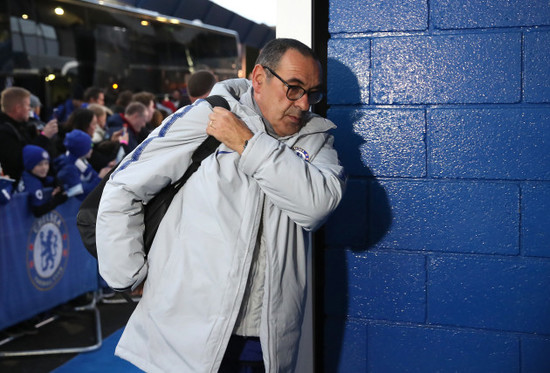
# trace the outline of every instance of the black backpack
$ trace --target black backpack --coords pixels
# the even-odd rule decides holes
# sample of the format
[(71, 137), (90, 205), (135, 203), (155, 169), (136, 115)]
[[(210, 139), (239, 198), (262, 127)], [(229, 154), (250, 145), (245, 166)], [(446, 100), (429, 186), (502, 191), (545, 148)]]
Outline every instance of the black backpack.
[[(152, 199), (144, 206), (144, 222), (145, 226), (144, 237), (144, 249), (146, 254), (148, 253), (159, 225), (174, 196), (188, 179), (198, 168), (203, 160), (209, 155), (219, 146), (220, 142), (212, 136), (208, 136), (204, 142), (196, 149), (192, 156), (192, 163), (180, 179), (174, 183), (167, 186), (163, 189)], [(97, 259), (96, 234), (96, 222), (99, 204), (104, 187), (110, 176), (116, 167), (111, 170), (93, 190), (88, 195), (83, 201), (77, 214), (76, 223), (83, 243), (85, 247), (91, 255)], [(220, 106), (230, 111), (229, 105), (223, 97), (219, 96), (210, 96), (204, 99), (209, 102), (212, 107)]]

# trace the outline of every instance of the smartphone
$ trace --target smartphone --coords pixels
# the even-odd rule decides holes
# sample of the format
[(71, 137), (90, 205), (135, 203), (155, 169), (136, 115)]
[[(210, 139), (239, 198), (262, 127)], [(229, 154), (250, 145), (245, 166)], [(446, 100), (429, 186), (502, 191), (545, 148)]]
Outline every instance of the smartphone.
[(126, 137), (127, 133), (127, 125), (125, 122), (123, 125), (122, 131), (119, 142), (126, 145), (128, 144), (128, 141)]

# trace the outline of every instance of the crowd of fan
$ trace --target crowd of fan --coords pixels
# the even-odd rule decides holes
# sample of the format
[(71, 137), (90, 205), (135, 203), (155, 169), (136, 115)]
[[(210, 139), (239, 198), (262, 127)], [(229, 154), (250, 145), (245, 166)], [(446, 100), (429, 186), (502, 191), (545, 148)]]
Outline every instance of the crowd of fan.
[(1, 92), (0, 133), (0, 205), (8, 204), (14, 193), (27, 193), (31, 212), (38, 217), (50, 211), (72, 197), (82, 200), (123, 157), (134, 149), (169, 115), (185, 105), (207, 96), (216, 80), (213, 74), (207, 71), (199, 71), (192, 75), (186, 88), (190, 95), (184, 96), (177, 89), (158, 101), (153, 93), (125, 91), (119, 93), (114, 104), (109, 107), (105, 105), (105, 95), (103, 90), (97, 87), (88, 87), (82, 95), (76, 94), (52, 110), (52, 116), (45, 124), (41, 118), (41, 103), (38, 97), (22, 87), (8, 87)]

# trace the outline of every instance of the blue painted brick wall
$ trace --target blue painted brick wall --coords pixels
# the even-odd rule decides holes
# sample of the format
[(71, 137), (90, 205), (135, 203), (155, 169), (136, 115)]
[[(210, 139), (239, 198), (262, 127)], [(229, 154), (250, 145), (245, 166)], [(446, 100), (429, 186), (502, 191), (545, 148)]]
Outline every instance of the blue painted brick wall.
[(430, 328), (415, 326), (408, 326), (381, 324), (374, 323), (368, 326), (368, 356), (367, 363), (369, 372), (399, 373), (406, 372), (467, 372), (472, 373), (503, 372), (517, 372), (520, 366), (518, 353), (519, 347), (519, 341), (514, 337), (501, 334), (485, 332), (479, 333), (440, 328)]
[[(381, 184), (388, 195), (392, 213), (392, 225), (377, 246), (388, 248), (406, 250), (423, 250), (439, 252), (452, 252), (515, 255), (519, 254), (518, 234), (520, 217), (518, 212), (519, 200), (519, 189), (516, 185), (504, 183), (479, 183), (448, 181), (381, 180)], [(370, 218), (375, 219), (379, 211), (369, 210)], [(375, 194), (372, 198), (378, 198)]]
[(550, 372), (550, 340), (542, 338), (530, 337), (524, 337), (521, 342), (522, 372)]
[(522, 187), (522, 227), (521, 238), (522, 247), (526, 256), (537, 256), (550, 258), (550, 184), (546, 183), (525, 183)]
[(539, 333), (550, 335), (550, 299), (549, 295), (550, 283), (550, 262), (524, 258), (516, 258), (477, 256), (430, 256), (428, 267), (428, 324), (451, 325), (493, 330)]
[(423, 30), (427, 28), (428, 13), (427, 12), (427, 0), (403, 0), (399, 1), (385, 0), (374, 1), (356, 0), (336, 3), (331, 1), (329, 8), (330, 17), (329, 24), (329, 29), (330, 33), (347, 32), (378, 31), (419, 30)]
[[(334, 372), (338, 370), (344, 372), (365, 372), (367, 365), (367, 322), (360, 320), (349, 320), (344, 322), (341, 318), (336, 318), (328, 317), (327, 322), (326, 333), (324, 337), (327, 342), (325, 347), (323, 359), (324, 367), (325, 372)], [(337, 332), (341, 329), (345, 329), (343, 335)], [(534, 347), (540, 348), (538, 345)]]
[[(374, 102), (380, 104), (482, 103), (509, 103), (518, 102), (520, 98), (521, 72), (521, 35), (517, 33), (483, 34), (391, 37), (374, 39), (372, 51), (372, 94)], [(497, 55), (500, 58), (490, 58)]]
[(369, 99), (369, 91), (370, 69), (367, 67), (370, 60), (370, 39), (359, 39), (349, 40), (330, 40), (327, 47), (329, 55), (334, 55), (343, 56), (338, 61), (329, 59), (327, 63), (327, 68), (332, 72), (327, 78), (327, 101), (332, 104), (347, 104), (368, 103)]
[(512, 106), (504, 108), (433, 109), (428, 111), (428, 164), (430, 177), (461, 178), (539, 180), (550, 180), (550, 167), (540, 167), (550, 164), (550, 107), (534, 108), (517, 108)]
[(524, 58), (525, 62), (524, 69), (524, 89), (525, 101), (531, 103), (550, 103), (550, 32), (547, 31), (543, 32), (533, 32), (525, 33), (524, 38), (524, 42), (525, 54)]
[(432, 20), (434, 28), (443, 29), (459, 29), (508, 27), (531, 26), (550, 25), (550, 8), (547, 1), (543, 0), (509, 0), (505, 1), (499, 0), (434, 0), (430, 2), (432, 9)]
[(550, 372), (550, 2), (541, 0), (429, 0), (389, 1), (329, 0), (329, 31), (327, 71), (328, 117), (339, 126), (334, 132), (341, 160), (349, 175), (348, 191), (342, 204), (325, 227), (324, 306), (325, 315), (324, 366), (326, 372), (399, 372), (407, 371)]
[(350, 179), (347, 184), (344, 196), (340, 205), (330, 218), (330, 222), (325, 229), (325, 243), (331, 246), (347, 245), (347, 246), (360, 248), (367, 244), (367, 230), (364, 228), (368, 226), (367, 215), (368, 181)]
[[(328, 315), (335, 315), (374, 319), (386, 319), (398, 321), (423, 322), (425, 318), (426, 296), (426, 290), (425, 259), (423, 255), (415, 254), (395, 254), (382, 252), (358, 254), (342, 250), (331, 250), (327, 252), (326, 284), (326, 300), (325, 309)], [(353, 267), (353, 271), (348, 270)]]
[[(350, 108), (336, 107), (329, 110), (328, 115), (335, 123), (345, 123), (353, 120), (355, 130), (351, 132), (346, 128), (339, 127), (334, 133), (338, 141), (335, 146), (341, 155), (342, 160), (346, 165), (346, 172), (351, 175), (359, 175), (422, 177), (426, 175), (425, 111), (416, 109), (392, 110), (376, 109), (370, 110)], [(349, 151), (349, 144), (354, 144), (354, 152)]]

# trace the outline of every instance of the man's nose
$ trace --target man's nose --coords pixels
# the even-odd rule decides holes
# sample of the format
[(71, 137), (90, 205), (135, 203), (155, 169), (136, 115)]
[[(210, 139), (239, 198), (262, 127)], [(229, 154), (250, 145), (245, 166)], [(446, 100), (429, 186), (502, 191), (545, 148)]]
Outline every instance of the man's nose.
[(308, 99), (308, 95), (306, 92), (300, 99), (296, 100), (296, 106), (298, 106), (302, 111), (306, 111), (309, 110), (310, 105)]

